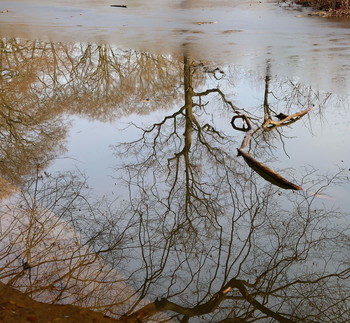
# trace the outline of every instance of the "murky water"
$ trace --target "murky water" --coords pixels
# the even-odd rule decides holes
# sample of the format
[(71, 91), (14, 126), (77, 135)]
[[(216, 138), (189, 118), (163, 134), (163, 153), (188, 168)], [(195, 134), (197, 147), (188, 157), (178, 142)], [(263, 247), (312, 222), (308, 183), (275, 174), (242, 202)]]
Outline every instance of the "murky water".
[[(349, 22), (311, 17), (299, 8), (282, 8), (273, 2), (197, 1), (155, 2), (127, 1), (127, 8), (111, 8), (106, 1), (47, 2), (33, 1), (0, 2), (0, 15), (1, 55), (0, 123), (1, 265), (0, 279), (43, 301), (72, 303), (97, 309), (130, 323), (134, 319), (159, 321), (224, 322), (272, 321), (289, 322), (346, 322), (349, 318), (349, 198), (350, 189), (349, 114)], [(153, 301), (155, 307), (138, 310)]]

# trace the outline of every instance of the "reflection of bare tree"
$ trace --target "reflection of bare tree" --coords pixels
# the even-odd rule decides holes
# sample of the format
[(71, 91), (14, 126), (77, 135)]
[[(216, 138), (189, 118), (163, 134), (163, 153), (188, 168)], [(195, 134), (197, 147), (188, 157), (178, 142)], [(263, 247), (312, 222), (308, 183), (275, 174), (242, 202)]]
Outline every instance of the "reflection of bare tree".
[[(9, 285), (20, 289), (34, 298), (43, 301), (53, 303), (68, 303), (108, 311), (112, 314), (120, 315), (134, 304), (136, 291), (126, 284), (126, 278), (115, 270), (124, 257), (123, 250), (128, 239), (122, 239), (126, 229), (132, 228), (126, 221), (124, 230), (119, 224), (123, 221), (115, 214), (108, 216), (108, 208), (103, 207), (102, 200), (98, 205), (88, 202), (88, 191), (85, 180), (80, 176), (72, 174), (43, 175), (39, 175), (26, 182), (22, 189), (4, 206), (0, 210), (1, 219), (0, 262), (1, 270), (0, 279)], [(107, 264), (101, 256), (114, 252), (115, 258)]]
[(42, 168), (63, 148), (62, 143), (65, 139), (66, 129), (62, 121), (62, 114), (80, 114), (106, 121), (110, 121), (117, 116), (133, 113), (146, 113), (153, 109), (158, 109), (177, 99), (177, 84), (181, 71), (174, 61), (166, 57), (131, 51), (116, 50), (106, 45), (97, 46), (78, 44), (69, 45), (14, 39), (3, 39), (0, 43), (0, 68), (1, 72), (0, 97), (0, 149), (1, 195), (6, 193), (4, 187), (11, 184), (17, 186), (24, 175), (36, 173), (37, 167)]
[(54, 99), (43, 94), (34, 85), (42, 63), (39, 58), (27, 58), (27, 52), (36, 44), (20, 44), (16, 42), (8, 43), (1, 40), (0, 45), (1, 76), (0, 93), (0, 177), (14, 185), (19, 185), (23, 176), (29, 174), (33, 174), (38, 167), (42, 167), (62, 148), (61, 143), (66, 131), (57, 112), (59, 104)]
[[(38, 299), (59, 303), (68, 302), (104, 311), (119, 318), (121, 322), (163, 321), (228, 322), (300, 322), (347, 321), (349, 291), (348, 280), (350, 271), (347, 256), (344, 252), (348, 247), (349, 235), (347, 225), (343, 224), (339, 213), (300, 192), (288, 194), (271, 185), (254, 181), (254, 175), (235, 155), (242, 138), (230, 135), (215, 111), (210, 110), (210, 101), (216, 99), (221, 101), (227, 115), (242, 114), (219, 87), (196, 90), (204, 84), (205, 74), (202, 66), (185, 57), (183, 61), (183, 71), (173, 73), (183, 77), (184, 105), (170, 113), (148, 128), (142, 129), (140, 139), (117, 147), (118, 151), (136, 159), (123, 166), (130, 195), (129, 201), (93, 201), (81, 176), (66, 174), (53, 175), (42, 173), (40, 167), (35, 167), (34, 177), (28, 177), (11, 201), (3, 203), (0, 210), (1, 220), (0, 251), (1, 279)], [(72, 72), (78, 76), (69, 80), (68, 91), (79, 93), (93, 88), (99, 98), (120, 94), (112, 92), (117, 86), (116, 77), (108, 77), (116, 67), (103, 55), (114, 56), (107, 48), (86, 46), (84, 57)], [(60, 82), (60, 69), (56, 69), (56, 77), (42, 85), (46, 91), (66, 104), (72, 101), (73, 96), (64, 96), (64, 83)], [(262, 136), (254, 138), (254, 144), (262, 156), (267, 145)], [(343, 180), (340, 174), (320, 181), (324, 190), (334, 182)], [(145, 83), (144, 99), (153, 85), (155, 94), (157, 81)], [(254, 126), (258, 125), (258, 118), (246, 113)], [(155, 58), (137, 53), (139, 60)], [(101, 57), (97, 66), (91, 52)], [(4, 121), (11, 131), (21, 133)], [(136, 62), (136, 58), (129, 59), (129, 67)], [(37, 114), (34, 103), (30, 108), (35, 112), (30, 120)], [(166, 73), (164, 68), (159, 73), (159, 79)], [(82, 100), (73, 110), (78, 113)], [(149, 61), (149, 71), (156, 65)], [(269, 102), (265, 102), (265, 107), (273, 108)], [(18, 115), (11, 115), (11, 119), (18, 120)], [(54, 103), (50, 112), (54, 117)], [(72, 54), (67, 62), (76, 58)], [(165, 312), (168, 316), (156, 316)]]
[[(274, 190), (258, 189), (254, 183), (241, 183), (238, 177), (230, 182), (236, 184), (234, 194), (228, 202), (233, 203), (228, 213), (204, 214), (196, 223), (199, 232), (195, 233), (187, 228), (169, 230), (165, 220), (170, 221), (170, 217), (160, 211), (160, 202), (152, 206), (151, 196), (145, 196), (131, 205), (119, 206), (88, 202), (85, 181), (76, 175), (60, 174), (56, 176), (39, 176), (29, 182), (11, 203), (1, 209), (1, 279), (38, 299), (57, 303), (67, 302), (106, 311), (111, 315), (122, 316), (120, 321), (129, 322), (150, 320), (161, 312), (168, 312), (170, 317), (178, 316), (183, 321), (202, 317), (203, 321), (220, 322), (265, 320), (269, 318), (282, 322), (304, 321), (309, 322), (322, 321), (346, 304), (347, 287), (346, 283), (350, 270), (341, 251), (347, 244), (348, 229), (336, 229), (330, 217), (340, 216), (333, 211), (314, 207), (314, 200), (297, 197), (291, 201), (292, 208), (284, 209), (277, 203), (278, 197)], [(212, 228), (203, 226), (206, 217), (215, 217)], [(162, 298), (149, 302), (156, 297)]]
[(74, 113), (84, 114), (96, 118), (110, 121), (114, 117), (134, 113), (143, 114), (159, 108), (168, 106), (170, 102), (177, 100), (177, 85), (181, 71), (180, 67), (172, 60), (164, 56), (156, 55), (128, 50), (124, 51), (114, 49), (107, 45), (95, 46), (89, 45), (85, 48), (78, 48), (81, 52), (78, 60), (70, 53), (70, 59), (76, 61), (69, 72), (72, 77), (67, 90), (72, 97), (73, 103), (71, 108)]
[[(142, 169), (137, 171), (135, 180), (142, 182), (144, 177), (150, 172), (154, 172), (154, 166), (157, 165), (160, 178), (166, 173), (169, 192), (166, 207), (179, 216), (176, 222), (176, 227), (184, 229), (184, 224), (192, 226), (192, 219), (190, 214), (203, 212), (208, 213), (215, 212), (211, 205), (215, 205), (216, 197), (215, 189), (210, 185), (203, 185), (206, 180), (212, 182), (211, 175), (203, 173), (201, 163), (204, 159), (212, 164), (228, 162), (231, 158), (229, 153), (214, 146), (229, 145), (233, 143), (220, 134), (220, 130), (217, 129), (205, 119), (199, 120), (198, 116), (205, 108), (204, 97), (214, 93), (225, 99), (224, 94), (218, 89), (213, 89), (202, 92), (194, 92), (193, 87), (193, 76), (197, 68), (189, 58), (185, 57), (184, 62), (184, 91), (185, 103), (181, 108), (154, 125), (150, 129), (146, 129), (141, 139), (127, 146), (126, 155), (133, 151), (140, 152), (140, 165), (142, 164)], [(172, 198), (183, 200), (183, 206), (176, 210), (172, 210)], [(133, 176), (134, 165), (130, 165), (129, 170), (130, 175)], [(155, 186), (158, 182), (158, 174), (153, 176)], [(152, 148), (151, 154), (148, 154), (149, 144)], [(235, 112), (235, 106), (227, 104)], [(196, 159), (192, 156), (195, 149)], [(169, 152), (175, 148), (175, 153)]]
[[(31, 42), (14, 39), (2, 40), (2, 79), (9, 79), (22, 74), (23, 78), (18, 79), (19, 90), (32, 91), (40, 98), (49, 97), (59, 102), (55, 110), (91, 116), (95, 119), (111, 120), (116, 117), (133, 113), (147, 113), (151, 110), (165, 106), (177, 99), (177, 85), (181, 76), (181, 68), (174, 60), (169, 57), (127, 50), (119, 50), (106, 45), (73, 44), (68, 45), (35, 41)], [(21, 92), (14, 92), (14, 96)]]
[[(139, 268), (143, 269), (139, 284), (143, 286), (141, 295), (151, 295), (158, 299), (137, 311), (127, 313), (122, 319), (126, 322), (143, 321), (151, 318), (154, 314), (165, 311), (174, 314), (181, 322), (188, 322), (192, 317), (207, 322), (244, 322), (276, 320), (280, 322), (319, 321), (337, 309), (340, 299), (334, 301), (328, 300), (328, 309), (322, 298), (335, 288), (345, 296), (348, 292), (347, 280), (350, 269), (343, 260), (335, 256), (339, 238), (347, 234), (347, 230), (332, 228), (326, 217), (339, 214), (316, 207), (315, 199), (296, 194), (283, 198), (280, 192), (271, 186), (261, 187), (252, 181), (249, 172), (233, 157), (237, 143), (212, 121), (216, 119), (202, 103), (205, 97), (216, 93), (231, 111), (239, 113), (238, 109), (228, 101), (221, 89), (213, 89), (197, 92), (193, 89), (193, 78), (198, 70), (187, 56), (184, 62), (184, 106), (148, 129), (144, 129), (140, 139), (124, 146), (125, 153), (137, 153), (137, 163), (125, 165), (127, 171), (132, 209), (140, 223), (138, 230), (133, 235), (138, 238), (134, 249), (140, 248)], [(322, 286), (322, 297), (320, 302), (316, 301)], [(326, 250), (331, 244), (333, 251)], [(308, 299), (316, 299), (312, 304)], [(342, 303), (347, 301), (341, 296)], [(324, 185), (330, 185), (332, 179)], [(266, 99), (265, 108), (269, 105)]]

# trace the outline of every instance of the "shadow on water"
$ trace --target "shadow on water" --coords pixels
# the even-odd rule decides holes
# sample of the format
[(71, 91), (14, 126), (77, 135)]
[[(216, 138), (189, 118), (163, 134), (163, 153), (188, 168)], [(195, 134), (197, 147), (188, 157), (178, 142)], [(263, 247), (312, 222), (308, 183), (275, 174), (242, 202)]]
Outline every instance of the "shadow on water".
[[(248, 150), (258, 159), (276, 166), (303, 186), (321, 193), (348, 183), (346, 168), (319, 173), (308, 160), (302, 167), (294, 167), (293, 159), (281, 166), (278, 162), (293, 144), (293, 137), (302, 137), (305, 145), (319, 124), (328, 122), (327, 107), (336, 103), (346, 111), (346, 98), (319, 92), (295, 80), (271, 75), (268, 60), (265, 76), (232, 65), (222, 66), (193, 59), (187, 45), (183, 46), (183, 56), (158, 55), (132, 50), (119, 50), (108, 45), (51, 43), (16, 39), (1, 39), (0, 179), (9, 184), (10, 191), (1, 191), (0, 279), (38, 300), (54, 303), (70, 303), (102, 311), (122, 322), (160, 321), (179, 322), (248, 322), (259, 321), (300, 322), (347, 321), (349, 302), (349, 240), (348, 214), (301, 191), (284, 190), (263, 180), (237, 156), (237, 148)], [(83, 171), (51, 171), (57, 160), (74, 140), (71, 117), (116, 124), (128, 121), (125, 140), (110, 142), (114, 153), (113, 174), (117, 187), (105, 187), (105, 197), (98, 197)], [(262, 95), (253, 102), (239, 100), (242, 79), (249, 92)], [(85, 149), (93, 155), (98, 146), (88, 142)], [(230, 122), (233, 116), (244, 116), (236, 119), (233, 128)], [(98, 159), (95, 172), (102, 162)], [(248, 133), (249, 141), (243, 137)]]

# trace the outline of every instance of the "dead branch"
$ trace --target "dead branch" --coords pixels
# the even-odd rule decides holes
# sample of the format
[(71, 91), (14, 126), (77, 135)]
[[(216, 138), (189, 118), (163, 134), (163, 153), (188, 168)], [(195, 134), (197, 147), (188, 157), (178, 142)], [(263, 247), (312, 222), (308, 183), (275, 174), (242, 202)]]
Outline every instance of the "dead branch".
[(160, 299), (148, 304), (129, 316), (124, 316), (119, 319), (119, 323), (126, 323), (141, 322), (160, 312), (171, 311), (181, 314), (188, 318), (190, 317), (203, 315), (214, 311), (226, 297), (227, 294), (234, 289), (238, 289), (244, 299), (249, 303), (266, 315), (282, 323), (290, 323), (295, 322), (271, 310), (259, 302), (248, 292), (247, 288), (250, 284), (243, 280), (240, 280), (233, 278), (216, 293), (211, 298), (208, 302), (189, 308), (178, 305), (164, 298)]
[(270, 118), (266, 119), (262, 126), (263, 129), (266, 130), (270, 130), (275, 127), (277, 127), (289, 125), (295, 122), (301, 118), (309, 112), (313, 108), (309, 108), (309, 109), (304, 110), (291, 115), (287, 116), (279, 121), (275, 121)]
[[(310, 108), (291, 115), (287, 116), (279, 121), (274, 121), (270, 118), (267, 118), (262, 125), (249, 134), (245, 136), (242, 142), (241, 147), (237, 149), (238, 151), (238, 156), (242, 156), (249, 167), (250, 167), (262, 177), (266, 180), (273, 184), (285, 189), (298, 190), (302, 190), (302, 187), (290, 182), (267, 166), (253, 158), (250, 154), (247, 153), (243, 150), (248, 144), (253, 135), (260, 130), (269, 131), (276, 127), (284, 126), (289, 125), (295, 122), (301, 118), (309, 112), (313, 108)], [(243, 131), (247, 131), (245, 127), (240, 128), (234, 127), (234, 120), (240, 116), (233, 116), (231, 123), (233, 128), (239, 130)], [(248, 126), (250, 125), (249, 119), (244, 115), (242, 115), (242, 119), (246, 121)]]
[(250, 154), (246, 153), (241, 149), (237, 149), (238, 151), (238, 156), (242, 156), (249, 167), (250, 167), (262, 177), (266, 180), (273, 184), (285, 189), (298, 190), (302, 190), (302, 187), (292, 183), (287, 180), (279, 174), (274, 171), (262, 163), (253, 158)]

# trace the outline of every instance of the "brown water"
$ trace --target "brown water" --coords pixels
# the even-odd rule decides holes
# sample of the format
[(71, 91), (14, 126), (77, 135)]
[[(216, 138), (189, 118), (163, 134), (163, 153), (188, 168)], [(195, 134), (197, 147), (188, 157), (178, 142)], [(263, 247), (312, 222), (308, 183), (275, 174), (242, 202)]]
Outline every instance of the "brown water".
[[(104, 1), (0, 1), (0, 13), (1, 57), (0, 125), (1, 245), (0, 278), (42, 301), (74, 303), (100, 310), (117, 317), (125, 313), (130, 321), (138, 308), (155, 300), (156, 310), (139, 314), (141, 319), (165, 320), (198, 322), (261, 321), (346, 322), (348, 318), (349, 234), (350, 153), (349, 148), (349, 21), (310, 17), (300, 8), (283, 8), (272, 2), (210, 1), (127, 1), (115, 3)], [(250, 157), (237, 157), (237, 148), (243, 147)], [(302, 190), (290, 190), (286, 181), (301, 186)], [(289, 115), (289, 119), (282, 121), (275, 116), (281, 113)], [(128, 8), (111, 8), (110, 4), (125, 4)], [(235, 128), (230, 124), (235, 115)]]

